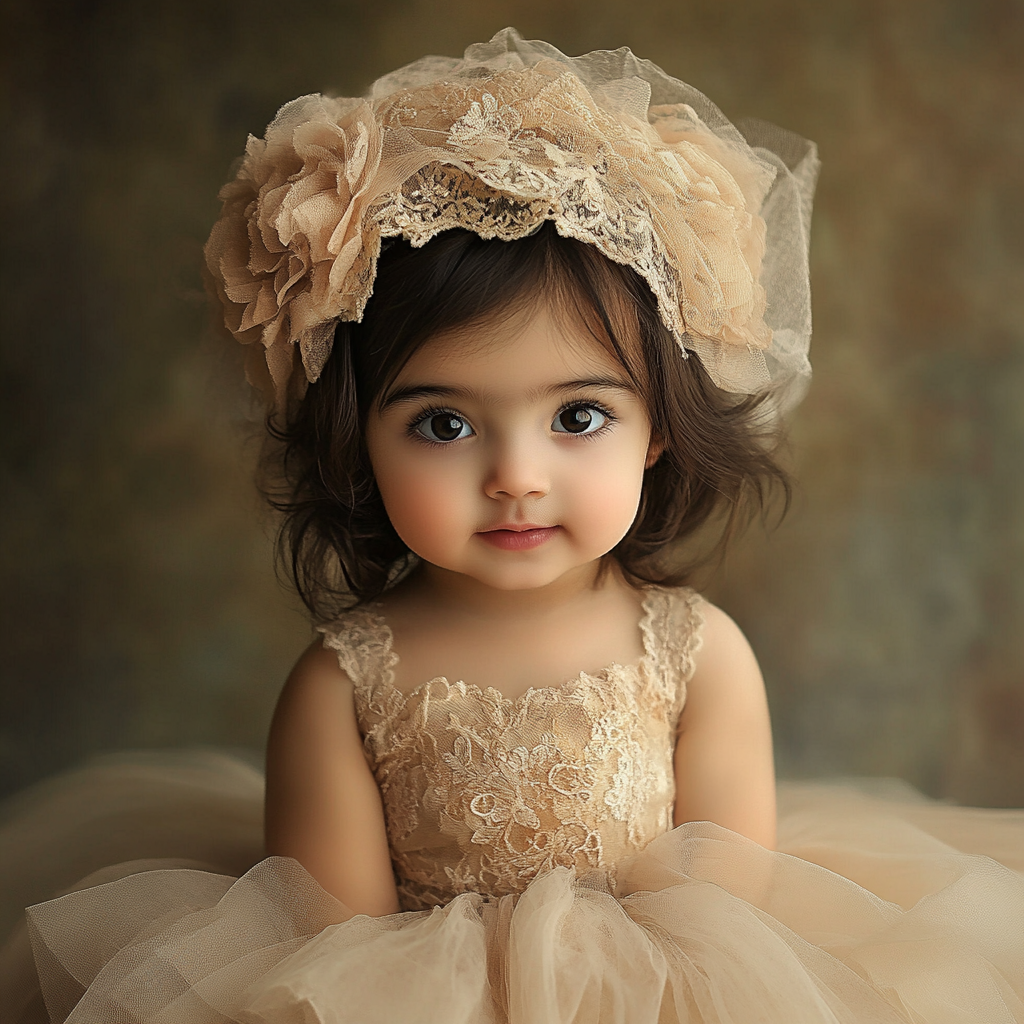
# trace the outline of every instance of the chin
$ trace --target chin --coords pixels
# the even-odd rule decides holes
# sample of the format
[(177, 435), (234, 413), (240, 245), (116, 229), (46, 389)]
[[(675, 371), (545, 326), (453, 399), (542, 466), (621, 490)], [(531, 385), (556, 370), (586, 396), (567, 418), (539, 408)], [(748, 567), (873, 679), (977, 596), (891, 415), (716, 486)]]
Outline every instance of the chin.
[(478, 583), (496, 590), (509, 592), (526, 591), (540, 589), (554, 582), (560, 578), (561, 574), (521, 573), (469, 573)]
[(508, 592), (538, 590), (556, 583), (571, 574), (584, 571), (599, 559), (593, 559), (582, 563), (555, 567), (525, 565), (498, 570), (482, 570), (478, 572), (471, 571), (466, 573), (482, 584), (494, 589)]

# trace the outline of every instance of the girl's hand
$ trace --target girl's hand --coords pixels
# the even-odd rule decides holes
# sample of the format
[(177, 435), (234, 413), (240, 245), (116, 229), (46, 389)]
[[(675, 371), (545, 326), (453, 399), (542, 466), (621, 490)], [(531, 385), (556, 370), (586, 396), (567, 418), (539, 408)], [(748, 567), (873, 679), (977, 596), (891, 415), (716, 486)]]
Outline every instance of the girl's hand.
[(276, 708), (268, 742), (265, 831), (268, 854), (295, 858), (314, 876), (321, 886), (355, 913), (381, 916), (399, 912), (379, 789), (366, 760), (354, 710), (352, 683), (339, 666), (335, 654), (316, 643), (300, 658), (287, 681)]
[(691, 821), (710, 821), (750, 838), (768, 848), (774, 848), (776, 823), (775, 786), (770, 721), (762, 676), (749, 643), (730, 617), (713, 605), (705, 604), (704, 640), (680, 722), (675, 754), (676, 799), (674, 820), (676, 825)]

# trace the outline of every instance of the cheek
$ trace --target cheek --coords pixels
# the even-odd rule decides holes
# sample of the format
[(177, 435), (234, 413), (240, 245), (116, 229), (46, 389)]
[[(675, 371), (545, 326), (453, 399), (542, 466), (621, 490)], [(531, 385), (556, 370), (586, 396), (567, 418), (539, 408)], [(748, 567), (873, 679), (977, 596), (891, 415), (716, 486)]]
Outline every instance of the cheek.
[(375, 475), (389, 518), (400, 537), (415, 553), (422, 554), (445, 541), (463, 523), (472, 518), (473, 510), (461, 473), (454, 467), (431, 464), (429, 459), (402, 460), (388, 459), (379, 468), (375, 463)]
[(614, 537), (613, 543), (617, 543), (629, 528), (635, 517), (639, 502), (643, 478), (643, 462), (631, 448), (615, 453), (615, 457), (596, 460), (591, 465), (581, 464), (571, 475), (570, 485), (573, 495), (573, 504), (580, 517), (579, 521), (591, 531), (605, 538)]

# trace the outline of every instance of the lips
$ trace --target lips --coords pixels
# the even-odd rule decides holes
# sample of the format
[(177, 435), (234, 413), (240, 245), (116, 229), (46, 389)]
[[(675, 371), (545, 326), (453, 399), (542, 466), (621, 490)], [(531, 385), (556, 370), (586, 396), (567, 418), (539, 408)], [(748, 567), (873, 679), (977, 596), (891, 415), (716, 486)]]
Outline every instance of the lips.
[(478, 535), (487, 543), (502, 550), (517, 551), (529, 550), (540, 546), (550, 539), (558, 530), (559, 526), (547, 527), (526, 523), (506, 524), (484, 531), (480, 531)]
[(490, 528), (484, 532), (504, 531), (505, 532), (526, 532), (543, 529), (549, 529), (553, 527), (546, 527), (539, 524), (527, 523), (503, 523)]

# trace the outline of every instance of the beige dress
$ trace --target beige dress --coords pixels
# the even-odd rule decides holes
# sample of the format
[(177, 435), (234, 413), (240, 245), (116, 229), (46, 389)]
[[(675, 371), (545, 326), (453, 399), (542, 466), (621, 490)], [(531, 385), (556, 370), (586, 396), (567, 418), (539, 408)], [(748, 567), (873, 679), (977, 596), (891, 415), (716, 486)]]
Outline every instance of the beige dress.
[[(403, 913), (380, 919), (350, 915), (290, 859), (266, 858), (240, 876), (154, 862), (129, 865), (73, 893), (29, 909), (28, 931), (51, 1019), (84, 1022), (351, 1024), (513, 1024), (900, 1022), (1024, 1022), (1024, 813), (950, 808), (897, 788), (789, 784), (780, 790), (780, 851), (776, 854), (708, 822), (672, 828), (674, 735), (702, 633), (701, 599), (691, 591), (655, 590), (644, 599), (642, 659), (509, 699), (493, 689), (440, 677), (402, 693), (392, 682), (397, 659), (386, 623), (373, 606), (350, 613), (323, 633), (354, 684), (358, 719), (381, 792)], [(240, 823), (259, 801), (259, 779), (225, 758), (150, 765), (149, 813), (173, 790), (184, 829), (190, 809), (210, 825), (166, 852), (214, 865), (239, 860)], [(142, 762), (108, 764), (106, 777), (68, 777), (49, 792), (72, 806), (74, 788), (111, 791)]]

